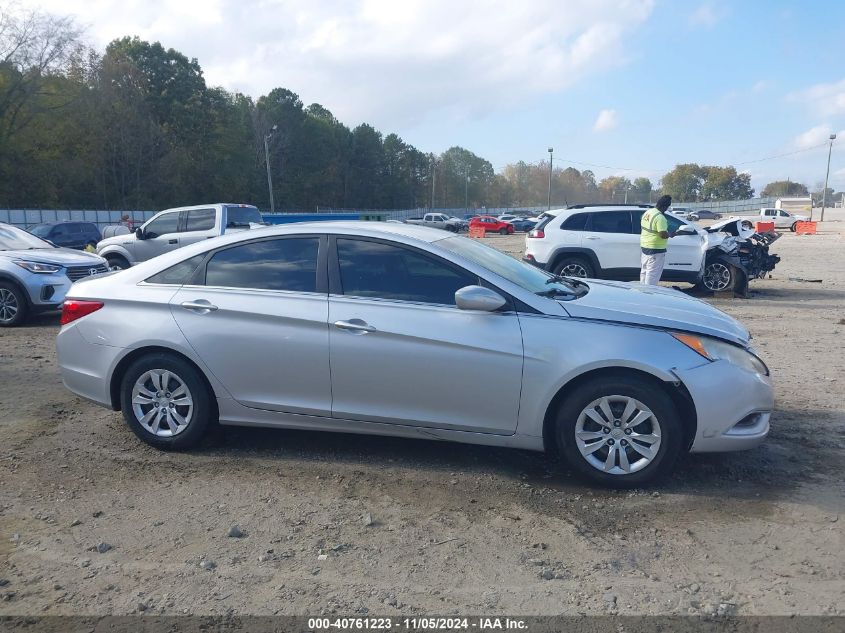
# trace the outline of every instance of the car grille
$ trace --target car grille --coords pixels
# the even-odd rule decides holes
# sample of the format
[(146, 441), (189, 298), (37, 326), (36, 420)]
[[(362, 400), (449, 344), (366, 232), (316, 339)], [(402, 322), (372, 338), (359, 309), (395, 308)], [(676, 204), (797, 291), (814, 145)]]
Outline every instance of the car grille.
[(71, 281), (76, 281), (91, 275), (103, 273), (107, 272), (107, 266), (103, 264), (97, 264), (99, 265), (83, 266), (71, 266), (66, 268), (66, 274)]

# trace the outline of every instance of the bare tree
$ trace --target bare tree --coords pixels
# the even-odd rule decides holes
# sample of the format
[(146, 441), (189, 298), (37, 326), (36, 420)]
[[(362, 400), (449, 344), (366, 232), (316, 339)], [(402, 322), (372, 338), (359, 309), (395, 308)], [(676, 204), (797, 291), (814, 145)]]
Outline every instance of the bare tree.
[(59, 17), (36, 10), (20, 10), (18, 4), (0, 4), (0, 148), (41, 113), (63, 107), (68, 101), (39, 98), (47, 96), (51, 79), (64, 73), (70, 64), (82, 54), (81, 31), (69, 17)]

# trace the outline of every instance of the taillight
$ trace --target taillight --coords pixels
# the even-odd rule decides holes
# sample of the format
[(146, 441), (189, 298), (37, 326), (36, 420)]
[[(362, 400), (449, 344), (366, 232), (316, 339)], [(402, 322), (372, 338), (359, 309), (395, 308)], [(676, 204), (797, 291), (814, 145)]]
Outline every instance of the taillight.
[(533, 229), (528, 233), (528, 237), (531, 238), (544, 238), (545, 236), (544, 231), (541, 229)]
[(63, 304), (60, 325), (65, 325), (90, 314), (102, 308), (104, 304), (102, 302), (78, 300), (66, 300)]

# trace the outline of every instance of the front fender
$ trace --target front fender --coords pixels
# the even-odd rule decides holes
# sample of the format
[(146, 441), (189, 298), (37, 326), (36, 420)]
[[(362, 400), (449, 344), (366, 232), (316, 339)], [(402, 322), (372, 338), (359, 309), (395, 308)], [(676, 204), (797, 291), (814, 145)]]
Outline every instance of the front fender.
[(599, 370), (615, 369), (632, 370), (650, 375), (661, 382), (675, 384), (679, 382), (675, 370), (690, 369), (708, 362), (695, 352), (676, 341), (662, 329), (582, 319), (519, 314), (524, 344), (523, 383), (517, 433), (541, 437), (546, 413), (560, 391), (584, 374)]
[(97, 249), (97, 254), (104, 258), (110, 254), (123, 256), (132, 266), (136, 263), (129, 250), (122, 245), (112, 244), (100, 248), (99, 243)]

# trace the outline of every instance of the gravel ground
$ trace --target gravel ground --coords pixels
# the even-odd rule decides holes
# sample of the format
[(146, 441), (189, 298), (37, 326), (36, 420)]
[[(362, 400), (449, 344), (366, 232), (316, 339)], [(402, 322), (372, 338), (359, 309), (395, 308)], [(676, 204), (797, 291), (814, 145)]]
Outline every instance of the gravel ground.
[[(784, 258), (772, 279), (752, 282), (752, 298), (713, 302), (748, 325), (776, 381), (777, 405), (771, 436), (762, 448), (746, 453), (687, 457), (666, 484), (644, 491), (616, 492), (587, 487), (560, 465), (540, 454), (434, 442), (287, 431), (228, 429), (188, 455), (161, 453), (140, 443), (116, 414), (71, 396), (61, 385), (54, 350), (57, 318), (43, 316), (27, 327), (0, 332), (0, 615), (7, 614), (389, 614), (404, 613), (619, 614), (842, 614), (845, 579), (843, 453), (845, 434), (842, 339), (845, 334), (845, 224), (830, 221), (817, 236), (785, 235), (772, 249)], [(488, 243), (520, 255), (523, 237), (493, 238)], [(821, 278), (823, 283), (792, 283), (788, 277)]]

